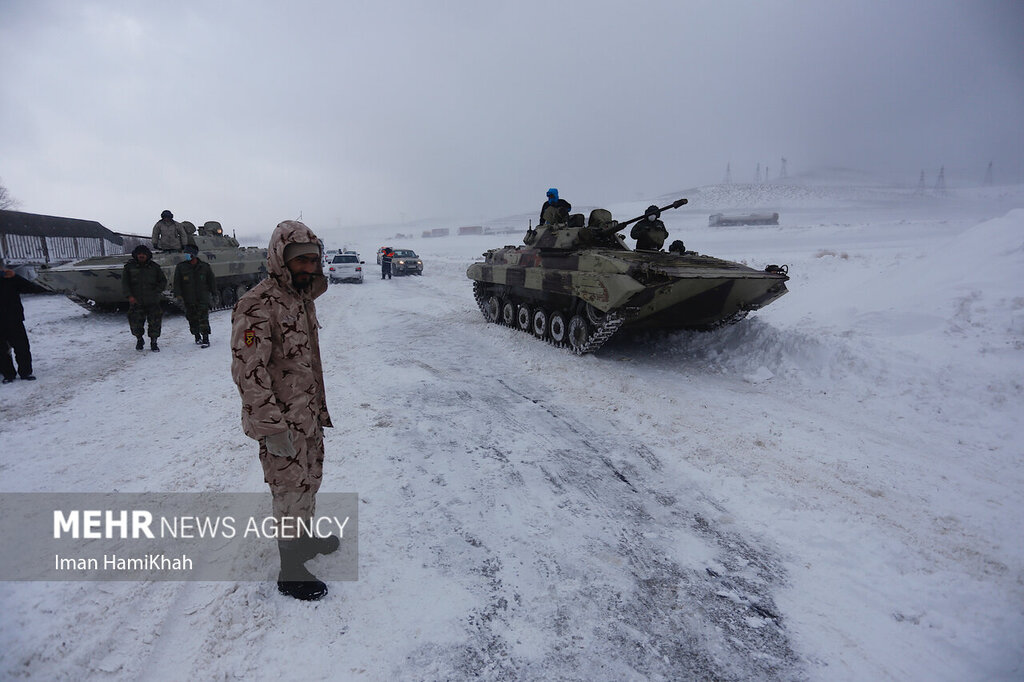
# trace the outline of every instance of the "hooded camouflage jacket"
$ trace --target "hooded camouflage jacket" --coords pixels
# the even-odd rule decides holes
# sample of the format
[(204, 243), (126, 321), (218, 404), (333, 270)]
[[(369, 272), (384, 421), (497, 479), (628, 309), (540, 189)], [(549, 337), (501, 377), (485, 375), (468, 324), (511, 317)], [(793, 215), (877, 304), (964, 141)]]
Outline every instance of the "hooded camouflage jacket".
[(284, 221), (277, 226), (271, 238), (268, 253), (268, 268), (270, 276), (245, 294), (236, 304), (232, 314), (232, 376), (242, 398), (242, 423), (245, 434), (255, 440), (288, 429), (312, 437), (318, 427), (332, 427), (327, 409), (318, 335), (318, 324), (314, 300), (327, 290), (328, 285), (320, 265), (309, 289), (300, 292), (293, 286), (291, 274), (284, 262), (284, 247), (290, 243), (320, 243), (315, 234), (300, 221)]

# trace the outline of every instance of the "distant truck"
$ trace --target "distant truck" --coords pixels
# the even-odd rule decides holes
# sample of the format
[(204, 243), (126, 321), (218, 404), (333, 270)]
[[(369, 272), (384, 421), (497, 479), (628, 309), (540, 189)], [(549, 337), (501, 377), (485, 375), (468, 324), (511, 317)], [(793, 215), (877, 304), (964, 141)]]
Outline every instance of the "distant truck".
[(709, 226), (715, 227), (720, 226), (755, 225), (779, 225), (779, 213), (755, 213), (740, 215), (728, 215), (720, 213), (709, 215)]

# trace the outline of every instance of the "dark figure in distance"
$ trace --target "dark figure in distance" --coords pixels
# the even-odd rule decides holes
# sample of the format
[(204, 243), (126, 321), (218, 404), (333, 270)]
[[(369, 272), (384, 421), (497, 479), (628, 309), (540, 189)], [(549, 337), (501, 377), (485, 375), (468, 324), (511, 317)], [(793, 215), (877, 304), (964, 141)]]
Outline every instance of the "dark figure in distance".
[[(19, 295), (32, 290), (29, 282), (0, 261), (0, 372), (3, 376), (2, 383), (7, 384), (12, 382), (18, 374), (24, 380), (34, 380), (30, 347), (24, 323), (24, 309)], [(17, 362), (17, 374), (10, 353), (12, 348)]]

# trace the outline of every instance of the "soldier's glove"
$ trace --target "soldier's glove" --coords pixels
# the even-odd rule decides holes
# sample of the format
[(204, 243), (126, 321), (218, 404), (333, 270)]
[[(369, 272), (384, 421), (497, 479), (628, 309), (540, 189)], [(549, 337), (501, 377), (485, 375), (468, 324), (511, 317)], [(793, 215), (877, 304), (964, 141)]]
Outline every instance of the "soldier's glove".
[(296, 456), (297, 452), (293, 443), (290, 431), (287, 430), (282, 432), (266, 436), (265, 441), (267, 450), (272, 456), (291, 458)]

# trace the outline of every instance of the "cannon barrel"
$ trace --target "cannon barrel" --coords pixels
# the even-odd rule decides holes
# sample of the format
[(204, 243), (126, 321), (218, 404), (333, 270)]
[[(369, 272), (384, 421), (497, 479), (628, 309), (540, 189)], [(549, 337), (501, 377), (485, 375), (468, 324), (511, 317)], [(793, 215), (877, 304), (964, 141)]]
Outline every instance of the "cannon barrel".
[[(623, 229), (629, 225), (643, 219), (646, 213), (623, 222), (613, 221), (604, 227), (596, 228), (597, 232), (603, 235), (608, 235), (613, 234)], [(688, 203), (687, 198), (682, 198), (663, 207), (659, 208), (659, 213), (666, 210), (678, 208)]]

